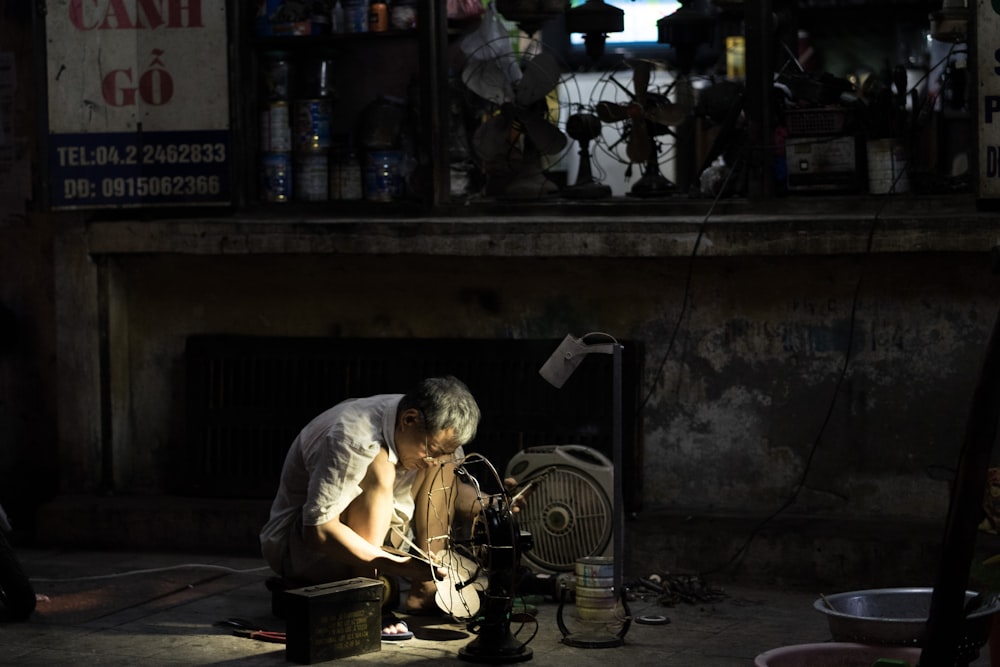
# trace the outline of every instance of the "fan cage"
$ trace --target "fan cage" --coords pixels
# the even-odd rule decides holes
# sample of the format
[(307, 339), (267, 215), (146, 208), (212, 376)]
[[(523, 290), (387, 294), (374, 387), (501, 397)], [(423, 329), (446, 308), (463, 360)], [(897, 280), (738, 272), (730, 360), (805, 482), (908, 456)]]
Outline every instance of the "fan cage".
[(572, 571), (577, 560), (583, 557), (605, 555), (612, 537), (612, 509), (611, 500), (600, 484), (587, 474), (567, 467), (558, 466), (551, 469), (531, 493), (518, 515), (520, 527), (532, 534), (533, 547), (522, 555), (527, 562), (549, 572)]
[[(542, 98), (546, 107), (544, 119), (565, 134), (567, 118), (573, 113), (589, 110), (574, 73), (559, 53), (547, 47), (541, 40), (524, 36), (517, 38), (505, 36), (486, 42), (467, 55), (463, 70), (463, 85), (466, 95), (463, 104), (480, 124), (499, 113), (507, 95), (493, 95), (485, 97), (471, 89), (465, 78), (485, 74), (487, 79), (494, 80), (497, 72), (504, 72), (508, 67), (518, 71), (542, 53), (553, 59), (555, 68), (559, 73), (557, 84)], [(567, 137), (566, 145), (557, 152), (529, 156), (544, 173), (565, 169), (569, 155), (575, 155), (575, 142)], [(519, 170), (524, 167), (519, 161), (525, 157), (512, 142), (508, 168)], [(516, 119), (512, 119), (510, 137), (523, 136), (524, 129)], [(485, 162), (473, 144), (473, 150), (479, 163)], [(475, 135), (473, 130), (468, 139), (475, 145)], [(514, 91), (509, 89), (508, 94), (513, 95)]]
[[(603, 101), (626, 105), (633, 98), (633, 72), (629, 69), (614, 69), (600, 74), (590, 89), (590, 107), (595, 108)], [(604, 123), (601, 134), (594, 142), (595, 161), (601, 156), (609, 159), (623, 168), (633, 163), (627, 154), (627, 145), (630, 132), (631, 121), (624, 120), (614, 123)], [(657, 136), (656, 140), (659, 145), (657, 161), (665, 177), (672, 180), (675, 178), (676, 141), (670, 134)], [(676, 74), (664, 65), (651, 68), (648, 89), (662, 95), (672, 89), (676, 82)], [(602, 165), (605, 169), (619, 171), (601, 160)], [(581, 82), (580, 86), (585, 86), (587, 82)], [(670, 94), (671, 100), (676, 94)]]

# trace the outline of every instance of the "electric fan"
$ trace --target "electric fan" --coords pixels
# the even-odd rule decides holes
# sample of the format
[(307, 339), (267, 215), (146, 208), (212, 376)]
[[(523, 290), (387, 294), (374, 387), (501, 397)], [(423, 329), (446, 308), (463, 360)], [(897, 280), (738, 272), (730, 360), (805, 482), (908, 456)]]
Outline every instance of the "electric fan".
[(602, 125), (600, 118), (588, 109), (582, 108), (578, 111), (569, 116), (566, 122), (566, 133), (579, 144), (579, 159), (577, 176), (573, 184), (567, 186), (560, 194), (564, 197), (574, 199), (597, 199), (611, 196), (612, 191), (611, 187), (596, 180), (593, 176), (590, 145), (601, 135)]
[(612, 555), (613, 464), (599, 451), (580, 445), (532, 447), (515, 454), (508, 464), (505, 476), (514, 478), (522, 488), (531, 484), (530, 497), (518, 513), (518, 522), (532, 537), (532, 549), (524, 554), (526, 565), (539, 572), (555, 573), (573, 571), (577, 560), (584, 557)]
[(545, 177), (544, 157), (558, 155), (568, 145), (567, 136), (558, 128), (558, 105), (550, 99), (560, 80), (562, 70), (554, 56), (542, 50), (540, 42), (529, 39), (520, 54), (514, 54), (509, 38), (504, 37), (487, 42), (472, 53), (462, 71), (461, 79), (466, 88), (475, 95), (483, 122), (473, 132), (471, 144), (477, 160), (487, 176), (487, 194), (531, 198), (556, 192), (556, 186)]
[(631, 88), (619, 81), (613, 71), (595, 85), (594, 92), (598, 99), (594, 105), (597, 115), (605, 123), (618, 125), (619, 136), (608, 142), (603, 134), (601, 146), (604, 153), (617, 161), (629, 164), (629, 175), (632, 163), (642, 163), (642, 176), (628, 193), (632, 196), (641, 197), (665, 196), (673, 193), (676, 186), (661, 173), (661, 163), (669, 160), (670, 154), (657, 138), (666, 135), (676, 137), (671, 128), (684, 122), (690, 114), (687, 105), (673, 102), (669, 97), (677, 81), (659, 62), (645, 59), (635, 59), (627, 61), (632, 70)]
[[(522, 662), (531, 659), (532, 651), (527, 645), (534, 634), (526, 641), (519, 640), (511, 630), (512, 619), (522, 617), (511, 613), (522, 552), (531, 548), (530, 536), (522, 533), (511, 509), (511, 502), (494, 467), (481, 455), (471, 454), (455, 462), (442, 464), (434, 471), (426, 500), (428, 515), (445, 533), (427, 536), (427, 551), (449, 576), (437, 581), (436, 602), (440, 608), (458, 620), (466, 621), (468, 630), (479, 636), (459, 651), (459, 657), (466, 661), (484, 663)], [(459, 485), (468, 484), (476, 492), (472, 507), (458, 507)]]

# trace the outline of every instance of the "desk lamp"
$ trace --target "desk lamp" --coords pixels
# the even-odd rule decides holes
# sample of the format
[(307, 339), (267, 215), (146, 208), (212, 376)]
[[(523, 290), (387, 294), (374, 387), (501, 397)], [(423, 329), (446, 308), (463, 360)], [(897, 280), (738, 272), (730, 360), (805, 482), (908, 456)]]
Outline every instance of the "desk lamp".
[[(586, 356), (593, 353), (611, 354), (613, 359), (612, 403), (613, 407), (612, 442), (614, 470), (613, 479), (613, 593), (621, 600), (626, 612), (626, 620), (617, 635), (604, 635), (592, 632), (585, 636), (564, 634), (564, 643), (574, 646), (588, 648), (600, 648), (620, 646), (624, 644), (624, 637), (631, 623), (623, 582), (622, 562), (624, 549), (624, 513), (622, 475), (622, 346), (610, 335), (593, 331), (579, 338), (568, 334), (539, 370), (539, 374), (556, 388), (561, 388)], [(600, 336), (611, 342), (587, 343), (586, 339), (595, 336)]]

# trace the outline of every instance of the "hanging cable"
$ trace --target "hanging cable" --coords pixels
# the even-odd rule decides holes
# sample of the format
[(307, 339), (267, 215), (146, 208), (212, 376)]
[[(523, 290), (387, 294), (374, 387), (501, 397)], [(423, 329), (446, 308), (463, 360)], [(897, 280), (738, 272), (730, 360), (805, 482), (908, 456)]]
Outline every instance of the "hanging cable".
[[(868, 259), (871, 255), (875, 234), (881, 214), (889, 200), (885, 198), (881, 203), (872, 219), (868, 232), (860, 270), (853, 292), (851, 305), (846, 348), (843, 361), (834, 386), (833, 393), (822, 422), (808, 452), (803, 469), (791, 494), (776, 510), (756, 524), (744, 542), (729, 559), (719, 566), (698, 573), (702, 576), (719, 572), (736, 563), (745, 555), (754, 539), (764, 527), (794, 504), (805, 484), (816, 452), (832, 417), (833, 411), (852, 357), (858, 304)], [(899, 179), (906, 173), (904, 169), (894, 176), (889, 192), (894, 192)]]
[(741, 152), (728, 172), (710, 206), (700, 224), (689, 258), (688, 266), (683, 290), (681, 307), (674, 325), (667, 347), (654, 373), (649, 390), (636, 408), (636, 416), (640, 415), (655, 391), (671, 353), (683, 320), (686, 314), (693, 276), (694, 261), (704, 235), (706, 224), (713, 214), (714, 210), (720, 199), (727, 190), (727, 186), (733, 174), (737, 172), (744, 159), (744, 153)]
[[(858, 304), (868, 259), (871, 253), (877, 228), (883, 211), (889, 200), (884, 198), (873, 217), (868, 231), (859, 274), (852, 295), (847, 342), (843, 362), (837, 376), (832, 396), (818, 431), (807, 454), (804, 466), (791, 494), (778, 508), (755, 525), (744, 542), (730, 558), (721, 565), (701, 573), (702, 575), (716, 573), (736, 563), (747, 551), (753, 540), (765, 526), (794, 504), (805, 485), (815, 455), (829, 424), (852, 357)], [(681, 306), (664, 353), (654, 372), (649, 389), (637, 407), (635, 415), (641, 414), (659, 385), (665, 366), (672, 352), (684, 318), (687, 312), (693, 278), (694, 261), (705, 232), (705, 225), (711, 217), (732, 176), (745, 158), (745, 150), (737, 158), (702, 220), (690, 254), (684, 286)], [(895, 173), (888, 192), (895, 192), (898, 182), (906, 172), (902, 169)], [(941, 62), (946, 62), (953, 54), (949, 53)]]

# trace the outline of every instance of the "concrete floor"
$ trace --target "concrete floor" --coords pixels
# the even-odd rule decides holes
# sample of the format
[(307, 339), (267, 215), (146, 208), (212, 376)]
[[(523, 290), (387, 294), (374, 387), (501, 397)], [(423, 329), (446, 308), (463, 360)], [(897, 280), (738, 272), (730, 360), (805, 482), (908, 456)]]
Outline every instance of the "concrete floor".
[[(196, 554), (50, 550), (19, 550), (19, 557), (40, 598), (35, 614), (26, 623), (0, 623), (0, 665), (37, 665), (286, 665), (284, 645), (238, 637), (216, 623), (232, 617), (244, 618), (263, 629), (284, 631), (284, 622), (271, 615), (271, 598), (263, 583), (269, 574), (260, 559)], [(831, 639), (825, 617), (811, 608), (820, 591), (706, 581), (719, 594), (663, 605), (657, 595), (631, 602), (633, 618), (665, 616), (670, 623), (659, 625), (633, 623), (625, 635), (623, 646), (612, 648), (578, 648), (567, 645), (555, 619), (559, 605), (547, 599), (537, 605), (537, 633), (529, 645), (532, 652), (529, 664), (590, 666), (627, 665), (663, 665), (724, 667), (753, 664), (756, 655), (785, 645), (827, 642)], [(343, 663), (375, 665), (470, 664), (457, 656), (474, 638), (463, 625), (442, 617), (407, 617), (415, 639), (403, 642), (382, 642), (378, 652), (342, 659)], [(602, 626), (579, 621), (571, 604), (564, 608), (565, 625), (572, 636), (588, 636), (605, 630)], [(972, 665), (989, 666), (988, 648)], [(534, 628), (526, 624), (520, 639), (529, 636)]]

